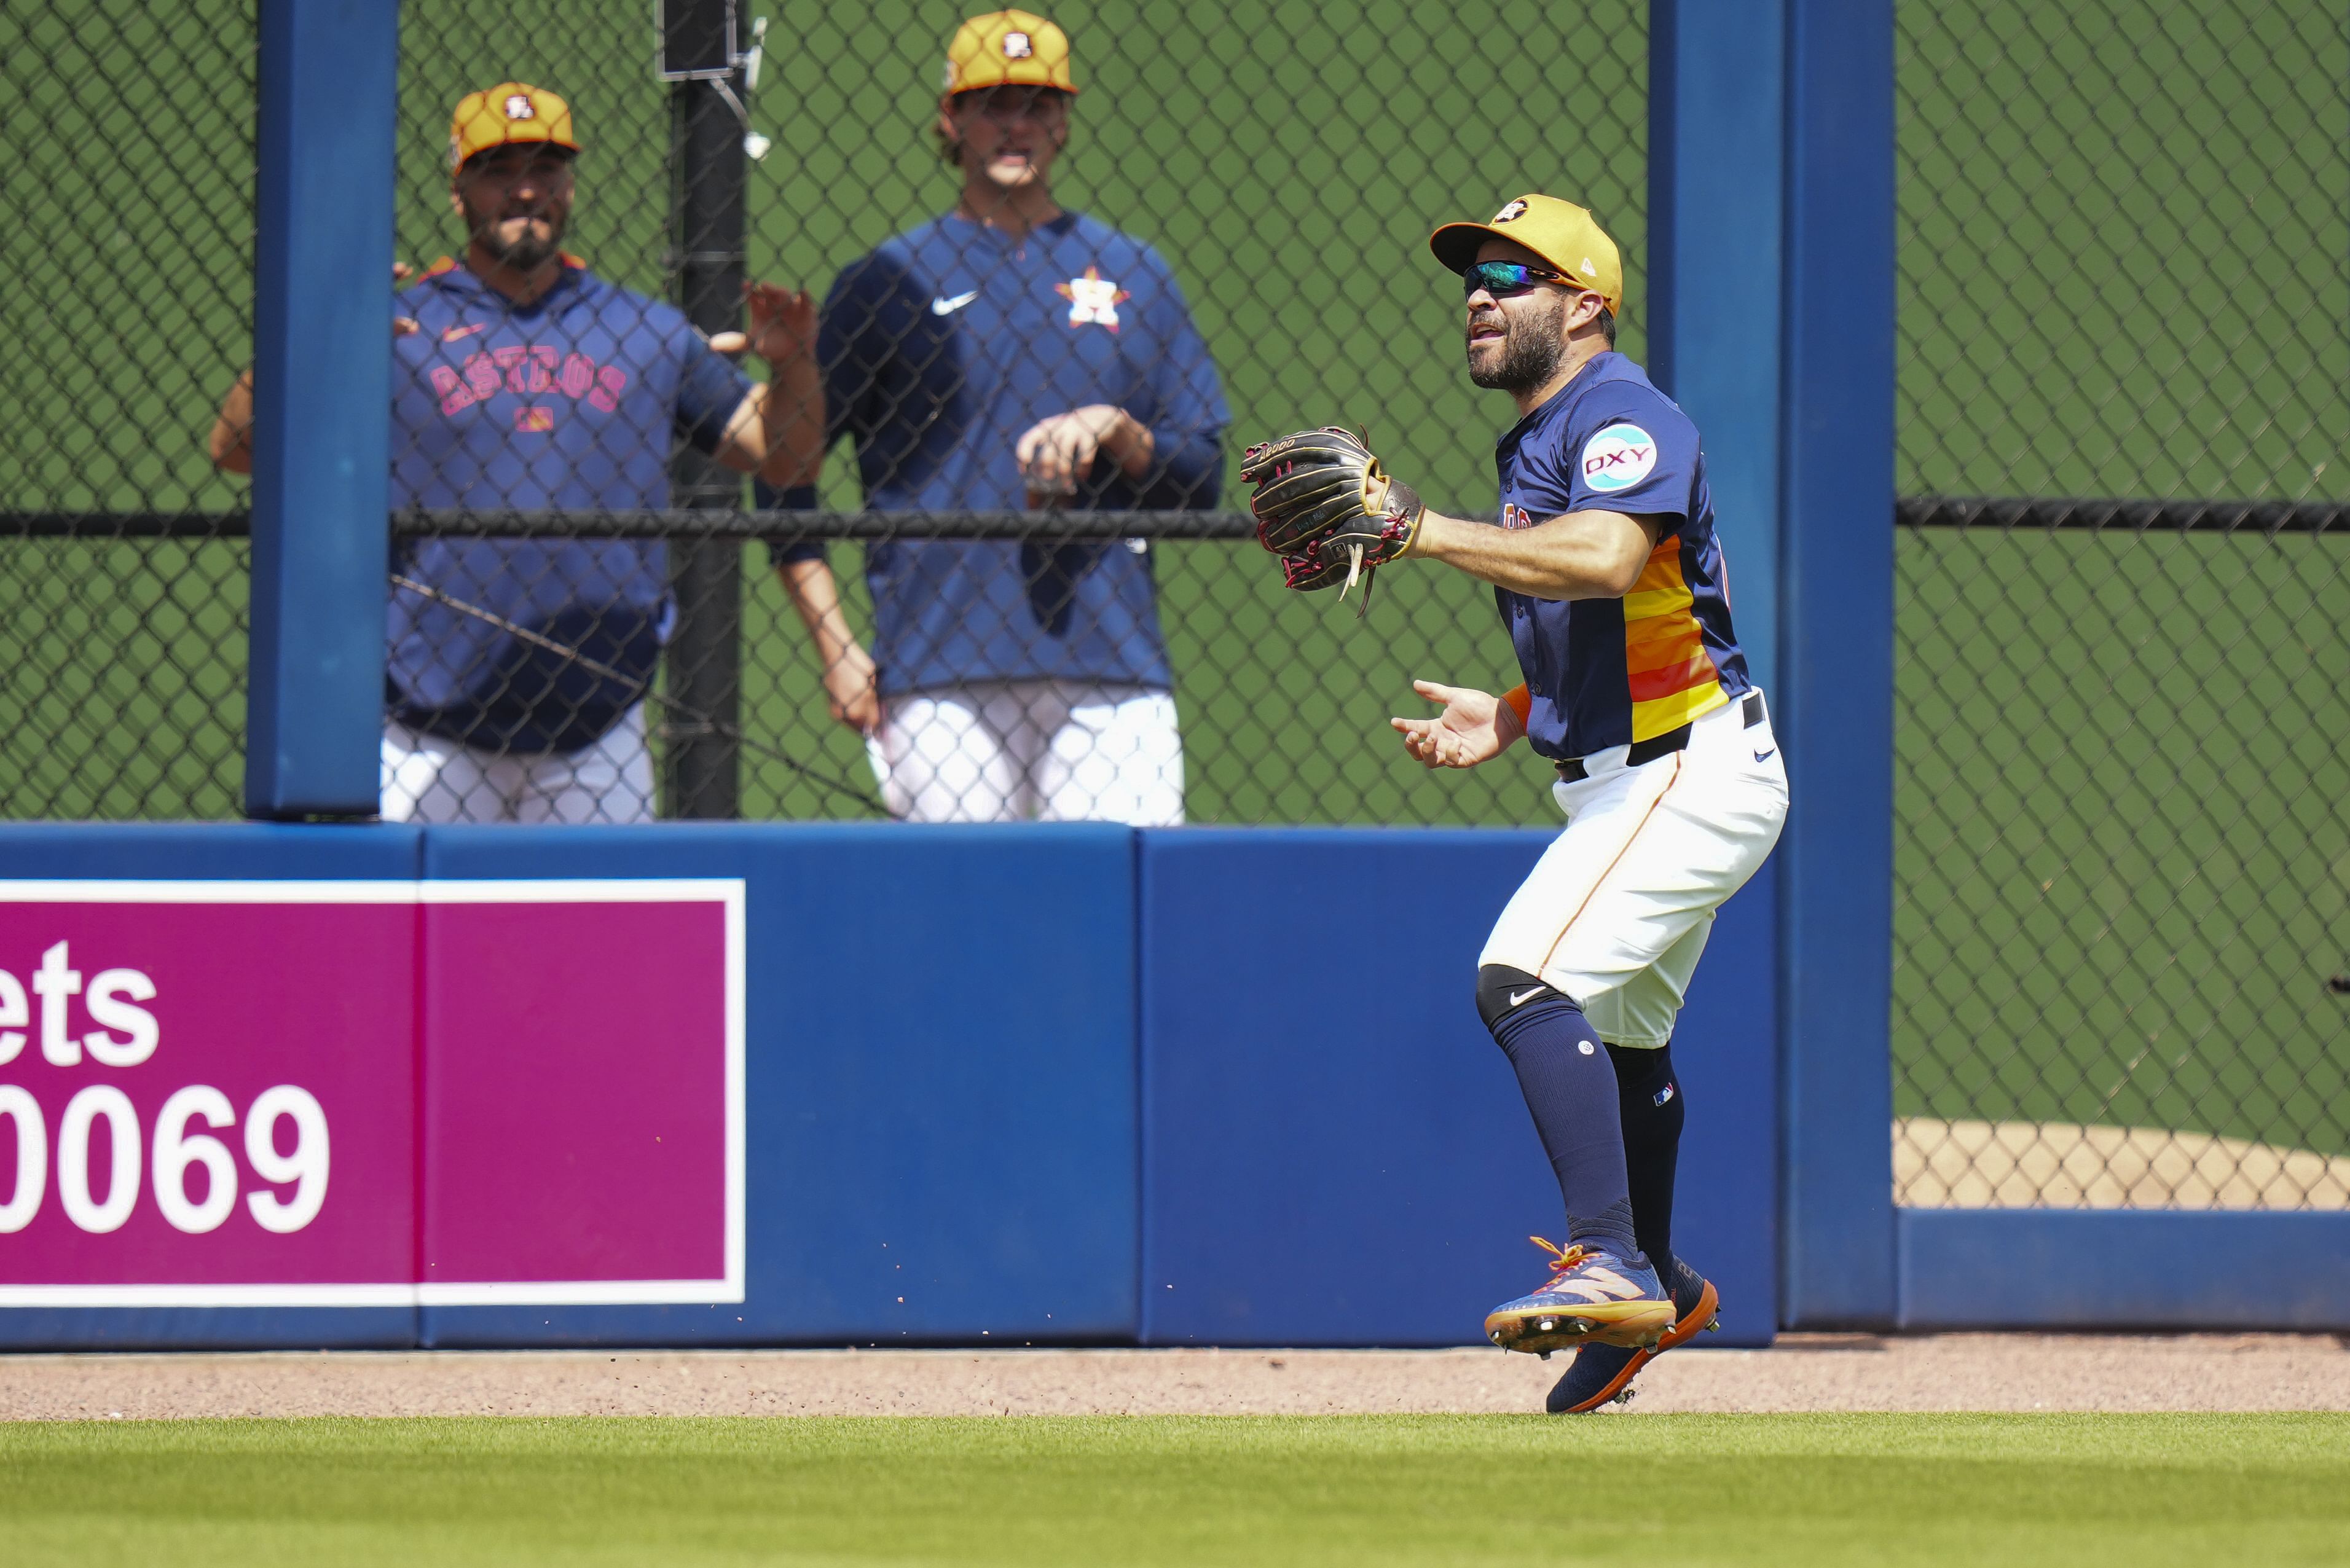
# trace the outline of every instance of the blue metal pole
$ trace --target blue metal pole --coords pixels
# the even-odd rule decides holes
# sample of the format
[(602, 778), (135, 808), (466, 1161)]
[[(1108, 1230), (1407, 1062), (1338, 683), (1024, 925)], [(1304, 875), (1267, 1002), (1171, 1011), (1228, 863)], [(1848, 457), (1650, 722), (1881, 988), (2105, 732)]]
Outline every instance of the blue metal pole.
[(1892, 0), (1787, 0), (1784, 242), (1783, 467), (1778, 732), (1785, 747), (1794, 801), (1780, 851), (1783, 1177), (1783, 1321), (1794, 1326), (1887, 1325), (1897, 1314), (1890, 1146), (1889, 977), (1891, 957), (1894, 351), (1894, 105)]
[[(1777, 706), (1783, 519), (1783, 226), (1785, 0), (1653, 0), (1650, 16), (1648, 336), (1650, 373), (1702, 431), (1706, 468), (1727, 569), (1735, 626), (1752, 673)], [(1737, 1006), (1721, 1014), (1737, 1034), (1689, 1044), (1688, 1060), (1711, 1048), (1720, 1088), (1750, 1098), (1738, 1114), (1768, 1116), (1780, 1074), (1778, 864), (1769, 861), (1734, 904), (1757, 911), (1744, 929), (1768, 931), (1767, 948), (1739, 973)], [(1779, 1194), (1763, 1190), (1744, 1212), (1759, 1253), (1779, 1259)], [(1757, 1135), (1778, 1160), (1776, 1121)], [(1692, 1120), (1707, 1113), (1692, 1101)]]
[(387, 292), (391, 254), (398, 7), (394, 0), (263, 0), (260, 5), (252, 585), (245, 809), (254, 817), (363, 816), (376, 814), (384, 672), (389, 493), (390, 348)]
[(1767, 691), (1777, 686), (1781, 486), (1784, 0), (1653, 0), (1650, 65), (1649, 370), (1703, 432), (1707, 472), (1729, 570), (1734, 620), (1753, 676)]

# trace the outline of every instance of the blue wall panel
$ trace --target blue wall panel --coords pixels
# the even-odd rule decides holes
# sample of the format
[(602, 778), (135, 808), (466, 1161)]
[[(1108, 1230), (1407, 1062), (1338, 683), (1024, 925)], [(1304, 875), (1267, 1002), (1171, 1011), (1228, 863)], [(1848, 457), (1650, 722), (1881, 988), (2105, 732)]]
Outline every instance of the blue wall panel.
[(432, 877), (738, 877), (748, 880), (748, 1301), (727, 1306), (426, 1308), (426, 1344), (673, 1343), (909, 1344), (1132, 1340), (1138, 1260), (1133, 836), (1121, 826), (675, 826), (647, 829), (459, 828), (429, 835), (426, 873)]
[(2350, 1331), (2350, 1213), (2339, 1212), (1899, 1210), (1901, 1325), (1908, 1328), (2057, 1328), (2126, 1330), (2192, 1329)]
[[(1556, 1194), (1505, 1063), (1474, 1016), (1473, 959), (1488, 923), (1548, 839), (1547, 833), (1191, 831), (1136, 836), (1118, 827), (938, 828), (709, 826), (624, 830), (34, 826), (0, 832), (0, 853), (18, 877), (742, 877), (748, 887), (748, 1301), (723, 1306), (1, 1313), (0, 1345), (35, 1345), (1131, 1342), (1473, 1343), (1483, 1309), (1541, 1275), (1524, 1234), (1557, 1232)], [(1725, 909), (1676, 1044), (1690, 1102), (1678, 1236), (1683, 1251), (1723, 1283), (1731, 1344), (1768, 1338), (1772, 1279), (1768, 1024), (1751, 995), (1767, 968), (1767, 888), (1756, 887)], [(1262, 934), (1343, 928), (1387, 941), (1366, 973), (1326, 972)], [(1147, 1219), (1152, 1300), (1138, 1300)], [(1155, 947), (1147, 997), (1137, 967), (1144, 943)], [(1138, 1081), (1138, 1037), (1147, 1042), (1149, 1085)]]
[(1776, 857), (1722, 907), (1680, 1017), (1672, 1048), (1687, 1106), (1675, 1207), (1674, 1250), (1715, 1282), (1723, 1293), (1721, 1333), (1698, 1341), (1701, 1345), (1767, 1345), (1778, 1324), (1779, 1208), (1775, 973)]
[[(1473, 1009), (1475, 959), (1491, 922), (1550, 838), (1546, 832), (1182, 831), (1142, 834), (1144, 1341), (1153, 1344), (1437, 1345), (1478, 1343), (1483, 1312), (1542, 1278), (1541, 1256), (1523, 1237), (1561, 1232), (1558, 1194), (1508, 1067)], [(1773, 1323), (1769, 1020), (1736, 1004), (1737, 978), (1770, 961), (1739, 950), (1767, 921), (1767, 902), (1726, 916), (1676, 1049), (1691, 1097), (1676, 1246), (1723, 1285), (1731, 1344), (1767, 1342)]]
[(418, 1344), (419, 1324), (416, 1308), (400, 1307), (266, 1308), (0, 1308), (0, 1352), (128, 1351), (165, 1349), (224, 1350), (410, 1349)]
[[(127, 825), (28, 824), (0, 826), (0, 876), (10, 879), (215, 880), (267, 879), (409, 880), (421, 864), (421, 833), (402, 827), (300, 827), (261, 825)], [(400, 1347), (416, 1343), (418, 1314), (410, 1307), (309, 1309), (183, 1308), (0, 1310), (0, 1348), (60, 1350), (162, 1347)]]
[(422, 830), (385, 825), (286, 826), (265, 824), (28, 824), (0, 825), (0, 876), (12, 879), (224, 880), (256, 879), (411, 880), (421, 864)]
[(1773, 702), (1775, 728), (1785, 747), (1793, 804), (1779, 857), (1785, 1168), (1783, 1313), (1787, 1326), (1885, 1325), (1896, 1310), (1890, 1146), (1889, 982), (1891, 958), (1894, 293), (1893, 44), (1890, 0), (1786, 0), (1785, 355), (1780, 682)]

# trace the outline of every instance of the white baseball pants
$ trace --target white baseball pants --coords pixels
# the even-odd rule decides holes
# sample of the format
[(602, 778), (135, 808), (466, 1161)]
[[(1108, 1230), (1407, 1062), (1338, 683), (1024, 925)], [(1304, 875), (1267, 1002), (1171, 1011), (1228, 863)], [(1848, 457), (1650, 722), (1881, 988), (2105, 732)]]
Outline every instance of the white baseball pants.
[(429, 824), (503, 823), (542, 825), (628, 825), (655, 820), (655, 784), (643, 703), (638, 703), (610, 731), (592, 745), (568, 753), (510, 753), (471, 747), (386, 721), (381, 749), (380, 815), (384, 821)]
[(1741, 698), (1695, 721), (1685, 749), (1633, 768), (1624, 765), (1625, 747), (1584, 758), (1587, 777), (1553, 786), (1568, 824), (1503, 910), (1479, 960), (1533, 973), (1578, 1003), (1603, 1041), (1621, 1046), (1656, 1048), (1667, 1044), (1719, 907), (1758, 869), (1781, 834), (1788, 805), (1788, 783), (1768, 717), (1748, 728)]
[(953, 690), (913, 693), (887, 700), (883, 722), (868, 748), (886, 804), (894, 815), (917, 822), (1110, 821), (1147, 826), (1176, 826), (1183, 821), (1183, 763), (1174, 701), (1170, 692), (1134, 686), (1045, 679), (977, 682)]

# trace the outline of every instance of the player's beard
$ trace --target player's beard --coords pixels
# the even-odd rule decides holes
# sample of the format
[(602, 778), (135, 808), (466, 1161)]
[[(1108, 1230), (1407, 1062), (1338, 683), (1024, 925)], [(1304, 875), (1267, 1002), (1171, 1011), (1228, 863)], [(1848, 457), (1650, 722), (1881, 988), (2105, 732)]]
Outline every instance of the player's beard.
[(499, 229), (506, 215), (480, 215), (468, 206), (467, 216), (472, 240), (494, 260), (519, 272), (531, 272), (556, 254), (566, 228), (563, 214), (545, 211), (532, 214), (546, 224), (546, 233), (544, 238), (526, 226), (511, 243), (502, 236)]
[(1565, 304), (1565, 297), (1553, 297), (1537, 312), (1513, 317), (1504, 311), (1502, 317), (1504, 329), (1503, 354), (1500, 362), (1484, 370), (1471, 369), (1471, 382), (1483, 389), (1503, 390), (1517, 396), (1540, 388), (1554, 377), (1566, 350), (1562, 331)]

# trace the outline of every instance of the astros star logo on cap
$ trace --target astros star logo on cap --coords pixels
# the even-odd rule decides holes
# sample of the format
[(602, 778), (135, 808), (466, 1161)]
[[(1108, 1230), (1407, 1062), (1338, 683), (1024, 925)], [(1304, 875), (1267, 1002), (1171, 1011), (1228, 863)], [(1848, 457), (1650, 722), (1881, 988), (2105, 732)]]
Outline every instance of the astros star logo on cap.
[(1044, 16), (1019, 9), (1004, 9), (971, 16), (961, 24), (950, 40), (941, 89), (948, 96), (1001, 86), (1046, 87), (1074, 96), (1078, 89), (1071, 73), (1069, 39), (1064, 30)]
[(491, 149), (518, 143), (552, 146), (576, 154), (579, 150), (569, 104), (556, 93), (525, 82), (506, 81), (466, 95), (458, 101), (452, 116), (449, 159), (452, 171), (461, 169), (470, 158)]

